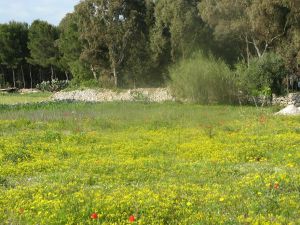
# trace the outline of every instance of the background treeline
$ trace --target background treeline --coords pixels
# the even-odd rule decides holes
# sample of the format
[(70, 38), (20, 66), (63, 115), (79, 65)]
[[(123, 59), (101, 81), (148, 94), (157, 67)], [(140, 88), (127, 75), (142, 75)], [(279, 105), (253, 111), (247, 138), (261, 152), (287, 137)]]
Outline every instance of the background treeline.
[(173, 87), (181, 96), (190, 95), (199, 100), (198, 95), (204, 96), (214, 94), (216, 99), (224, 98), (225, 94), (217, 95), (214, 90), (224, 93), (229, 89), (234, 92), (256, 94), (272, 92), (282, 94), (292, 89), (296, 89), (299, 76), (300, 52), (300, 2), (296, 0), (249, 0), (245, 1), (225, 0), (84, 0), (75, 6), (74, 12), (66, 15), (57, 27), (42, 21), (36, 20), (31, 24), (12, 22), (0, 25), (0, 86), (34, 87), (38, 83), (55, 79), (70, 80), (72, 85), (94, 85), (102, 87), (123, 87), (164, 86), (171, 78)]

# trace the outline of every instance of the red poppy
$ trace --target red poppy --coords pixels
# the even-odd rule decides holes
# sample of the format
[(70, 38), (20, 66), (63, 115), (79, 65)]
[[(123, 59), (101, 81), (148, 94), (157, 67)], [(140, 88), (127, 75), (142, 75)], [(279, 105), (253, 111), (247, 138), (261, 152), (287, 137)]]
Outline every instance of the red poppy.
[(264, 115), (260, 116), (259, 121), (259, 122), (263, 124), (266, 123), (267, 119)]
[(135, 219), (134, 215), (131, 215), (129, 218), (129, 222), (132, 223), (136, 220)]
[(274, 189), (277, 189), (275, 190), (279, 189), (279, 183), (275, 183), (274, 185)]
[(22, 214), (24, 213), (25, 209), (23, 208), (19, 208), (19, 213)]
[(98, 217), (97, 213), (92, 213), (90, 217), (92, 219), (97, 219)]

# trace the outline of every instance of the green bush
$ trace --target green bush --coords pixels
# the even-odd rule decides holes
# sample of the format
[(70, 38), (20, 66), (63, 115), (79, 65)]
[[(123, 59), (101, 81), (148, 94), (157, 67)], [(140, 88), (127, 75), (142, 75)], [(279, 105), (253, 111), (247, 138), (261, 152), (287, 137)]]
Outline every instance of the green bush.
[(70, 69), (73, 76), (72, 83), (72, 84), (76, 84), (76, 85), (80, 86), (82, 82), (87, 81), (94, 79), (93, 75), (89, 67), (80, 61), (78, 60), (70, 63), (69, 62)]
[(177, 98), (184, 99), (194, 102), (201, 103), (232, 103), (236, 101), (236, 92), (234, 75), (230, 69), (222, 60), (218, 60), (210, 56), (205, 56), (201, 53), (193, 54), (193, 57), (189, 59), (183, 60), (181, 62), (170, 69), (170, 75), (171, 81), (170, 86), (173, 93)]
[(99, 77), (96, 81), (93, 75), (89, 66), (78, 60), (71, 63), (69, 63), (70, 69), (73, 76), (70, 86), (71, 89), (82, 88), (100, 88), (98, 87), (105, 88), (113, 88), (114, 86), (114, 82), (112, 78), (111, 80), (111, 74), (104, 70), (100, 71), (97, 71), (97, 76), (100, 76)]
[(262, 56), (263, 57), (250, 59), (249, 66), (242, 62), (238, 64), (236, 72), (238, 79), (239, 83), (239, 87), (242, 92), (247, 95), (256, 96), (269, 96), (273, 93), (280, 95), (284, 93), (284, 85), (282, 85), (283, 79), (287, 76), (287, 71), (285, 68), (284, 62), (282, 58), (274, 53), (267, 53)]

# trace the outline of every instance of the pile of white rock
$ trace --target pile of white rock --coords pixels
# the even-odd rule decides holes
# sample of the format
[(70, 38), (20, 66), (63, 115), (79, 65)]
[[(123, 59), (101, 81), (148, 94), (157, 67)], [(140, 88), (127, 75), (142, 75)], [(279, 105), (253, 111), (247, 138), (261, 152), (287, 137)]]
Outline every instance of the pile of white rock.
[(275, 114), (277, 115), (300, 115), (300, 107), (298, 108), (294, 105), (289, 105), (280, 111)]
[(166, 88), (141, 88), (137, 89), (133, 89), (114, 91), (113, 90), (105, 89), (93, 90), (95, 89), (80, 90), (65, 92), (63, 91), (55, 93), (52, 97), (53, 100), (61, 101), (64, 100), (76, 101), (95, 102), (102, 102), (125, 101), (142, 101), (157, 102), (174, 101), (175, 99), (171, 94), (170, 90)]
[(274, 94), (273, 98), (272, 103), (274, 105), (282, 105), (280, 106), (293, 105), (300, 106), (300, 93), (291, 93), (286, 96), (280, 97), (276, 97)]

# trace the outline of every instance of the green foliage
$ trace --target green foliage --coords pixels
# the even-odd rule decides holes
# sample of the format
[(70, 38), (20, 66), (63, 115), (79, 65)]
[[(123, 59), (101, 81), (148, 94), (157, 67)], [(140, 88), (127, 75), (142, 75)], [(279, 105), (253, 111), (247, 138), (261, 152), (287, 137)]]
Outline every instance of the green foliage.
[(93, 79), (93, 75), (91, 71), (86, 64), (80, 61), (81, 60), (77, 60), (75, 61), (69, 62), (69, 65), (68, 63), (71, 72), (73, 76), (72, 84), (77, 84), (79, 85), (82, 81), (83, 82)]
[(215, 37), (219, 40), (226, 38), (231, 42), (235, 43), (239, 53), (246, 61), (254, 55), (260, 57), (271, 49), (277, 48), (286, 44), (290, 45), (291, 41), (289, 39), (295, 28), (299, 27), (300, 16), (299, 7), (296, 3), (298, 1), (284, 0), (259, 0), (243, 1), (213, 0), (204, 0), (199, 3), (198, 7), (202, 18), (214, 31)]
[(197, 53), (191, 58), (186, 60), (182, 60), (179, 64), (171, 68), (170, 73), (171, 83), (171, 87), (174, 93), (178, 98), (189, 99), (190, 101), (202, 103), (233, 103), (235, 100), (235, 85), (233, 73), (230, 69), (222, 60), (218, 60), (210, 56), (206, 56), (201, 53)]
[(3, 157), (2, 160), (3, 161), (8, 161), (14, 163), (18, 163), (23, 161), (28, 160), (32, 158), (31, 154), (25, 149), (18, 149), (18, 151), (9, 152), (5, 152)]
[[(26, 23), (11, 22), (7, 24), (0, 24), (0, 54), (1, 74), (4, 74), (4, 80), (11, 85), (29, 87), (46, 80), (73, 78), (73, 83), (80, 87), (82, 82), (88, 82), (93, 79), (102, 87), (150, 87), (164, 86), (169, 77), (169, 67), (192, 56), (196, 51), (209, 52), (216, 58), (220, 58), (232, 67), (242, 60), (248, 63), (254, 56), (261, 57), (271, 51), (282, 56), (286, 67), (289, 73), (286, 79), (286, 83), (299, 78), (300, 70), (300, 9), (298, 1), (292, 0), (255, 0), (243, 1), (221, 0), (95, 0), (82, 0), (75, 7), (74, 12), (68, 14), (63, 18), (58, 27), (52, 25), (44, 21), (37, 20), (33, 22), (29, 28)], [(274, 83), (272, 88), (264, 87), (256, 93), (274, 91), (283, 93)]]
[(206, 49), (209, 45), (208, 39), (211, 37), (210, 30), (205, 27), (205, 24), (198, 15), (197, 7), (195, 7), (197, 1), (193, 0), (185, 1), (187, 0), (160, 0), (155, 5), (155, 13), (156, 22), (153, 31), (152, 47), (155, 52), (163, 54), (166, 50), (174, 62), (182, 57), (185, 58), (190, 56), (197, 48)]
[(146, 17), (147, 9), (145, 1), (125, 1), (116, 0), (110, 1), (86, 0), (77, 5), (74, 12), (78, 15), (78, 26), (84, 46), (83, 51), (80, 58), (89, 64), (96, 80), (98, 79), (97, 74), (98, 74), (105, 70), (109, 71), (113, 76), (115, 86), (117, 86), (122, 77), (120, 73), (123, 63), (125, 63), (128, 58), (132, 57), (136, 59), (138, 56), (141, 60), (141, 54), (133, 54), (130, 48), (135, 48), (135, 44), (141, 50), (141, 43), (145, 48), (147, 45), (147, 36), (148, 28), (146, 25)]
[(300, 23), (299, 21), (299, 26), (293, 28), (288, 34), (285, 41), (282, 41), (280, 45), (276, 47), (276, 52), (282, 56), (285, 63), (285, 65), (290, 74), (295, 74), (299, 73), (300, 57)]
[(274, 53), (267, 53), (259, 58), (252, 58), (249, 64), (249, 67), (243, 63), (238, 64), (236, 73), (239, 81), (240, 89), (242, 91), (246, 94), (257, 96), (261, 95), (264, 96), (269, 96), (273, 93), (279, 95), (284, 93), (284, 88), (282, 83), (287, 74), (287, 71), (285, 67), (283, 59), (278, 55)]
[(44, 21), (36, 20), (30, 25), (29, 31), (29, 38), (28, 47), (30, 50), (30, 57), (28, 60), (31, 64), (35, 64), (43, 67), (47, 67), (52, 65), (57, 65), (59, 53), (57, 48), (56, 41), (59, 37), (59, 32), (57, 28), (51, 25)]
[(27, 45), (28, 37), (28, 25), (25, 23), (11, 22), (8, 24), (1, 24), (0, 27), (0, 64), (6, 65), (10, 68), (15, 68), (27, 57), (28, 53)]
[(98, 83), (98, 87), (104, 88), (108, 88), (111, 89), (115, 88), (114, 80), (112, 78), (110, 74), (104, 74), (106, 73), (102, 74), (101, 75), (98, 80), (97, 83)]
[(5, 188), (6, 188), (10, 186), (9, 183), (8, 179), (6, 177), (2, 176), (0, 176), (0, 188), (1, 186)]
[[(26, 23), (12, 22), (6, 24), (0, 24), (0, 64), (1, 64), (12, 70), (12, 77), (8, 80), (12, 80), (15, 88), (17, 83), (16, 78), (15, 69), (21, 66), (21, 69), (23, 76), (24, 87), (25, 85), (25, 80), (23, 72), (23, 67), (22, 67), (25, 62), (25, 60), (29, 53), (27, 46), (28, 38), (28, 25)], [(3, 67), (2, 70), (3, 72)]]
[[(60, 56), (60, 65), (66, 70), (67, 70), (71, 71), (73, 76), (77, 78), (78, 78), (78, 74), (72, 72), (74, 65), (72, 65), (78, 61), (79, 61), (83, 46), (83, 44), (80, 40), (80, 34), (78, 30), (77, 19), (76, 14), (72, 13), (71, 14), (67, 14), (60, 23), (59, 26), (60, 36), (57, 42), (59, 50)], [(87, 70), (84, 72), (88, 74)]]

